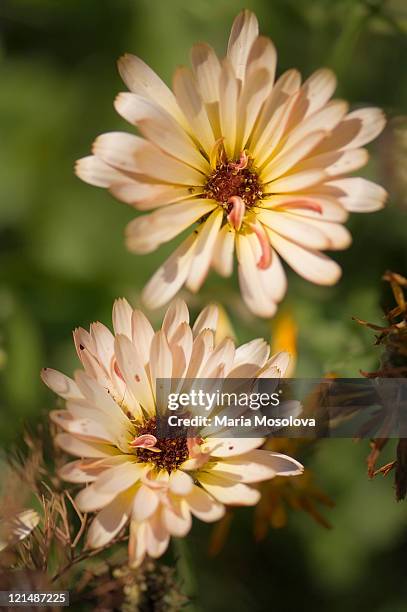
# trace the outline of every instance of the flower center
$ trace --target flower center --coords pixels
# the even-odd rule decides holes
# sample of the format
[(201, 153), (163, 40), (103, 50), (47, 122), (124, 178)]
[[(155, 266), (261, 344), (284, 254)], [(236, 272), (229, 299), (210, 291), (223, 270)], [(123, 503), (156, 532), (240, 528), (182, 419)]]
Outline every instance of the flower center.
[(177, 436), (173, 438), (157, 438), (157, 419), (154, 417), (146, 421), (142, 426), (137, 428), (137, 437), (149, 435), (156, 437), (155, 449), (151, 449), (144, 447), (139, 447), (135, 448), (136, 455), (141, 462), (152, 463), (159, 469), (165, 469), (170, 473), (178, 468), (189, 456), (187, 438), (182, 436)]
[(257, 174), (253, 169), (248, 166), (248, 159), (242, 155), (240, 161), (236, 162), (227, 161), (219, 163), (214, 171), (209, 177), (204, 189), (206, 197), (217, 201), (225, 208), (228, 213), (231, 211), (232, 205), (229, 201), (231, 197), (238, 196), (243, 200), (246, 208), (252, 208), (262, 196), (262, 187)]

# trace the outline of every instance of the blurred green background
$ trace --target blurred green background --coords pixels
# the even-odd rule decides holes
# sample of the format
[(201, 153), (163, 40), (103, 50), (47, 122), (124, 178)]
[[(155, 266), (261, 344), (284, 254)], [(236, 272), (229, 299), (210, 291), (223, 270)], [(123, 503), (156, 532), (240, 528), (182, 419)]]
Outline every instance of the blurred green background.
[[(169, 82), (175, 66), (188, 62), (189, 47), (198, 40), (206, 40), (223, 54), (233, 16), (244, 6), (224, 0), (0, 0), (0, 440), (4, 446), (19, 439), (24, 423), (38, 420), (56, 401), (40, 384), (39, 371), (44, 364), (70, 373), (77, 366), (70, 331), (98, 319), (109, 324), (113, 298), (124, 295), (136, 306), (142, 286), (173, 245), (145, 258), (125, 252), (122, 230), (135, 213), (103, 191), (80, 182), (73, 174), (74, 160), (87, 154), (97, 133), (128, 128), (111, 106), (117, 92), (124, 89), (114, 63), (126, 51), (139, 55)], [(347, 377), (377, 367), (379, 355), (371, 334), (351, 320), (352, 314), (379, 323), (383, 298), (381, 276), (386, 269), (406, 273), (407, 247), (406, 107), (407, 11), (405, 0), (249, 0), (244, 4), (257, 12), (263, 33), (272, 37), (279, 52), (279, 72), (295, 66), (306, 76), (322, 65), (333, 67), (339, 77), (338, 95), (354, 104), (383, 106), (390, 120), (385, 133), (370, 147), (371, 161), (363, 174), (384, 184), (391, 196), (385, 211), (352, 217), (349, 223), (355, 242), (347, 252), (333, 255), (344, 267), (343, 280), (334, 288), (318, 288), (289, 273), (289, 290), (281, 311), (291, 313), (299, 330), (297, 376), (319, 376), (330, 370)], [(290, 515), (289, 527), (273, 531), (259, 544), (253, 543), (251, 510), (238, 510), (226, 546), (214, 560), (207, 555), (208, 526), (195, 526), (187, 544), (193, 544), (189, 567), (195, 575), (199, 597), (195, 607), (204, 610), (339, 610), (406, 611), (407, 503), (395, 504), (390, 480), (367, 481), (365, 463), (368, 442), (357, 445), (348, 440), (323, 441), (306, 463), (315, 469), (316, 480), (337, 504), (328, 514), (333, 530), (325, 530), (303, 514)], [(271, 334), (271, 324), (252, 317), (240, 302), (235, 278), (226, 282), (212, 274), (198, 297), (185, 296), (195, 313), (207, 300), (221, 300), (230, 316), (240, 341)], [(150, 313), (157, 324), (161, 312)]]

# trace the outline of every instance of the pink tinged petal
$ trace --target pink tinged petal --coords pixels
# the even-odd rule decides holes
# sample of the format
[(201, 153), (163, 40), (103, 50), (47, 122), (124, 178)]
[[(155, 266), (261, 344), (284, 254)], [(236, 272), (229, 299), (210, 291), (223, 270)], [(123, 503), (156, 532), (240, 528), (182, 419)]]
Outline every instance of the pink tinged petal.
[(154, 435), (148, 434), (144, 434), (136, 437), (129, 445), (133, 448), (142, 448), (150, 450), (153, 452), (161, 452), (161, 450), (155, 447), (157, 443), (157, 439)]
[(197, 317), (193, 327), (193, 333), (195, 338), (204, 330), (208, 329), (216, 332), (218, 321), (219, 315), (219, 311), (218, 307), (214, 304), (210, 304), (204, 308)]
[(214, 135), (203, 100), (197, 88), (197, 84), (191, 71), (185, 67), (179, 67), (174, 75), (173, 88), (179, 105), (188, 121), (192, 131), (200, 143), (208, 155), (214, 145), (215, 139)]
[(357, 177), (354, 177), (335, 180), (326, 183), (326, 187), (333, 190), (341, 204), (349, 211), (354, 212), (373, 212), (383, 208), (387, 197), (387, 192), (380, 186), (366, 179)]
[(267, 191), (273, 193), (277, 194), (297, 191), (311, 187), (320, 183), (327, 178), (327, 174), (321, 170), (306, 170), (306, 171), (290, 174), (271, 182), (267, 186)]
[(221, 135), (224, 139), (224, 147), (228, 158), (233, 159), (235, 152), (237, 121), (238, 82), (232, 67), (230, 63), (225, 59), (222, 64), (222, 69), (220, 79), (220, 92), (219, 111)]
[[(257, 215), (260, 222), (269, 228), (281, 235), (308, 248), (317, 249), (324, 249), (329, 248), (330, 243), (328, 238), (323, 231), (324, 224), (320, 227), (311, 225), (313, 223), (308, 223), (308, 219), (299, 217), (293, 214), (282, 212), (274, 212), (270, 210), (262, 210)], [(268, 240), (270, 244), (270, 238), (267, 236)]]
[(164, 553), (168, 546), (169, 540), (169, 535), (168, 531), (164, 525), (162, 519), (161, 514), (158, 510), (149, 520), (146, 524), (146, 547), (149, 555), (154, 558), (158, 558)]
[(69, 454), (80, 457), (99, 458), (103, 458), (119, 454), (117, 449), (110, 445), (102, 443), (94, 443), (79, 439), (68, 433), (59, 433), (55, 439), (55, 443), (63, 450)]
[(346, 221), (349, 215), (343, 206), (338, 201), (333, 198), (328, 197), (318, 192), (313, 192), (311, 187), (311, 190), (300, 195), (278, 195), (272, 196), (268, 199), (263, 199), (261, 204), (262, 208), (281, 210), (294, 211), (296, 215), (308, 217), (317, 219), (322, 217), (325, 221), (342, 222)]
[(235, 232), (231, 230), (228, 224), (225, 224), (218, 233), (213, 253), (212, 264), (215, 270), (223, 277), (229, 277), (233, 271), (233, 261), (235, 238)]
[(196, 238), (195, 247), (192, 258), (190, 267), (186, 281), (186, 286), (190, 291), (195, 292), (199, 290), (203, 283), (207, 275), (213, 255), (214, 248), (218, 233), (220, 229), (223, 217), (223, 210), (218, 208), (212, 212), (205, 222), (200, 227)]
[(130, 516), (134, 493), (134, 490), (131, 489), (116, 496), (114, 500), (102, 509), (93, 520), (88, 530), (86, 540), (86, 547), (91, 548), (97, 548), (105, 546), (114, 539), (127, 523)]
[(132, 513), (133, 519), (138, 522), (144, 521), (150, 518), (157, 510), (159, 503), (159, 497), (156, 491), (149, 487), (142, 484), (138, 489), (134, 497)]
[(240, 346), (236, 349), (234, 363), (234, 367), (236, 367), (245, 364), (254, 364), (261, 368), (268, 358), (270, 351), (270, 346), (264, 339), (258, 338)]
[(139, 464), (129, 461), (121, 465), (110, 468), (100, 475), (96, 481), (81, 491), (76, 497), (76, 503), (81, 511), (86, 512), (93, 512), (108, 505), (117, 495), (128, 489), (139, 481), (141, 476), (146, 470), (146, 466)]
[(109, 373), (114, 350), (113, 346), (114, 342), (114, 338), (112, 333), (106, 326), (99, 322), (90, 324), (90, 334), (94, 341), (98, 361), (103, 365), (107, 373)]
[(304, 160), (299, 163), (295, 170), (322, 169), (326, 172), (328, 176), (335, 176), (353, 172), (367, 164), (369, 158), (368, 153), (365, 149), (354, 149), (356, 150), (336, 151), (314, 156)]
[(193, 485), (193, 480), (189, 475), (184, 472), (180, 470), (175, 470), (177, 471), (172, 472), (169, 479), (169, 487), (172, 492), (176, 495), (184, 496), (189, 494), (191, 492)]
[[(276, 288), (281, 293), (281, 283), (279, 287), (270, 285), (266, 280), (269, 280), (270, 276), (274, 276), (277, 266), (272, 269), (275, 257), (273, 253), (272, 260), (272, 265), (266, 270), (262, 270), (258, 268), (257, 263), (261, 257), (261, 253), (256, 235), (252, 234), (256, 242), (256, 249), (252, 248), (249, 235), (239, 235), (236, 242), (237, 248), (237, 255), (239, 264), (238, 268), (239, 280), (243, 298), (250, 310), (259, 316), (266, 317), (272, 317), (276, 310), (276, 300), (273, 294), (276, 295)], [(282, 278), (280, 273), (280, 284)]]
[(311, 282), (322, 285), (333, 285), (338, 281), (341, 275), (341, 268), (336, 262), (319, 252), (315, 250), (304, 248), (297, 244), (286, 239), (270, 230), (268, 230), (273, 247), (277, 250), (283, 259), (302, 277)]
[(54, 392), (65, 399), (71, 399), (82, 398), (83, 396), (77, 385), (72, 379), (53, 369), (49, 368), (45, 368), (41, 370), (41, 377), (44, 383)]
[(261, 68), (266, 68), (268, 72), (268, 84), (266, 94), (267, 97), (271, 92), (273, 88), (277, 63), (277, 54), (276, 49), (272, 41), (268, 38), (264, 36), (258, 36), (255, 40), (251, 47), (247, 62), (247, 76), (255, 72)]
[(323, 233), (328, 243), (325, 249), (336, 250), (340, 250), (348, 248), (352, 242), (352, 238), (350, 233), (347, 228), (340, 224), (316, 219), (307, 218), (306, 223), (308, 227), (312, 227)]
[(146, 523), (137, 523), (136, 521), (132, 520), (130, 524), (130, 532), (128, 553), (129, 555), (129, 564), (131, 568), (138, 568), (146, 556)]
[(121, 334), (125, 335), (131, 340), (132, 334), (132, 327), (131, 323), (132, 319), (133, 309), (125, 298), (120, 298), (115, 301), (113, 307), (112, 319), (113, 321), (113, 327), (116, 335)]
[(92, 150), (96, 157), (99, 158), (106, 164), (124, 172), (142, 172), (138, 162), (138, 158), (149, 144), (140, 137), (124, 132), (109, 132), (101, 135), (95, 140), (92, 146)]
[(233, 23), (228, 43), (227, 52), (227, 56), (232, 66), (237, 78), (243, 81), (246, 69), (247, 62), (251, 48), (258, 35), (259, 30), (256, 16), (250, 10), (243, 10), (235, 19)]
[(157, 308), (168, 302), (178, 291), (184, 283), (188, 275), (196, 245), (196, 237), (194, 233), (185, 240), (156, 272), (144, 288), (142, 294), (142, 299), (147, 308)]
[(146, 365), (149, 359), (151, 343), (154, 335), (154, 331), (149, 321), (142, 311), (138, 310), (134, 310), (132, 316), (132, 338), (133, 344), (136, 344), (141, 361), (144, 366)]
[(150, 384), (145, 369), (144, 364), (136, 347), (128, 337), (123, 335), (118, 335), (115, 340), (115, 351), (118, 363), (126, 383), (128, 390), (136, 401), (149, 413), (154, 410), (154, 398)]
[(127, 179), (126, 175), (120, 172), (97, 157), (93, 155), (77, 160), (75, 167), (75, 173), (79, 178), (85, 182), (98, 187), (108, 188), (115, 183), (126, 181)]
[(241, 228), (246, 209), (245, 205), (241, 197), (237, 196), (233, 196), (229, 198), (228, 203), (231, 204), (231, 209), (227, 217), (229, 223), (231, 227), (237, 231)]
[(212, 472), (199, 474), (197, 477), (201, 485), (218, 501), (224, 504), (247, 506), (251, 506), (257, 504), (260, 498), (260, 492), (244, 484), (235, 482), (229, 478), (225, 478), (215, 475)]
[(172, 92), (153, 70), (139, 58), (130, 54), (126, 54), (118, 60), (118, 67), (121, 77), (131, 92), (138, 94), (156, 103), (161, 106), (168, 112), (182, 125), (187, 125), (180, 109)]
[(294, 126), (304, 118), (311, 115), (325, 105), (331, 97), (335, 91), (337, 82), (334, 74), (330, 69), (322, 68), (313, 73), (303, 84), (301, 90), (300, 97), (293, 116), (291, 120)]
[(136, 94), (130, 93), (120, 93), (116, 99), (114, 105), (119, 114), (132, 124), (136, 125), (145, 138), (152, 142), (165, 152), (204, 173), (209, 172), (209, 165), (194, 143), (179, 124), (160, 106)]
[(183, 323), (189, 324), (189, 313), (188, 308), (184, 300), (177, 298), (172, 303), (169, 307), (166, 312), (163, 320), (162, 329), (166, 335), (168, 340), (170, 341), (176, 332), (179, 326)]
[(59, 477), (66, 481), (74, 483), (85, 483), (94, 482), (102, 472), (106, 470), (106, 464), (105, 459), (80, 459), (68, 463), (58, 470)]
[(293, 146), (286, 149), (270, 161), (261, 171), (260, 178), (263, 182), (268, 183), (282, 176), (291, 170), (302, 160), (309, 155), (317, 145), (324, 137), (326, 133), (321, 130), (312, 133), (304, 137), (300, 142)]
[(138, 217), (128, 224), (126, 230), (126, 245), (129, 250), (138, 253), (149, 253), (155, 250), (162, 244), (171, 240), (215, 208), (217, 204), (214, 200), (206, 199), (193, 199), (195, 200), (184, 201), (164, 207), (148, 215)]
[(259, 269), (264, 270), (268, 269), (270, 267), (272, 259), (272, 251), (269, 239), (261, 223), (256, 222), (248, 224), (253, 231), (257, 238), (259, 245), (260, 245), (261, 255), (256, 264)]
[(223, 505), (219, 503), (202, 488), (194, 485), (186, 500), (192, 513), (199, 519), (205, 522), (213, 522), (218, 520), (224, 516), (225, 509)]

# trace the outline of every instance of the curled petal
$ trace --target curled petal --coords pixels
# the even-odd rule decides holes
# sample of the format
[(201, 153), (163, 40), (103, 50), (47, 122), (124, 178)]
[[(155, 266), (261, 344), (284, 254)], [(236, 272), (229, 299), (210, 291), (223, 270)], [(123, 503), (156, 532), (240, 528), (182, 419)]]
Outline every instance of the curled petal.
[(230, 224), (236, 231), (240, 230), (243, 220), (245, 212), (245, 205), (241, 197), (237, 196), (233, 196), (229, 198), (228, 203), (232, 205), (231, 211), (230, 211), (227, 217)]
[(161, 452), (161, 450), (156, 447), (157, 439), (154, 435), (150, 434), (144, 434), (135, 438), (130, 444), (131, 447), (136, 448), (144, 448), (154, 452)]
[(257, 267), (263, 270), (267, 269), (271, 265), (272, 253), (271, 246), (267, 235), (263, 227), (260, 223), (256, 222), (249, 225), (256, 235), (261, 248), (261, 256), (257, 263)]

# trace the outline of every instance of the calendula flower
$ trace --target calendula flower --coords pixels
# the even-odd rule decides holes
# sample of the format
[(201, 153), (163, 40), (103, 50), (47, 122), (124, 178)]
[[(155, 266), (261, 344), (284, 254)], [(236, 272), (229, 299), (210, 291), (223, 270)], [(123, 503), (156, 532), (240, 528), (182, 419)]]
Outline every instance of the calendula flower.
[(44, 369), (42, 375), (44, 382), (66, 401), (66, 409), (53, 411), (50, 417), (65, 431), (57, 435), (56, 442), (63, 450), (79, 458), (65, 465), (59, 474), (67, 481), (88, 485), (76, 496), (77, 507), (84, 512), (97, 512), (87, 534), (88, 547), (106, 546), (130, 521), (129, 557), (132, 565), (139, 565), (146, 554), (156, 558), (166, 550), (171, 535), (183, 537), (191, 528), (191, 514), (207, 522), (221, 519), (227, 505), (255, 505), (260, 498), (259, 491), (247, 485), (280, 475), (289, 476), (302, 473), (302, 466), (295, 460), (279, 453), (259, 450), (265, 438), (229, 439), (219, 437), (189, 438), (183, 435), (169, 439), (158, 437), (156, 379), (170, 379), (280, 377), (288, 366), (289, 356), (284, 352), (269, 358), (269, 345), (260, 338), (236, 348), (232, 339), (226, 338), (216, 345), (217, 309), (213, 305), (204, 309), (191, 329), (188, 310), (184, 302), (176, 300), (166, 312), (161, 330), (155, 332), (142, 311), (132, 309), (126, 300), (117, 300), (113, 309), (114, 335), (101, 323), (92, 324), (89, 332), (78, 328), (74, 333), (75, 345), (84, 370), (77, 371), (73, 380), (54, 370)]
[(302, 83), (298, 70), (288, 70), (275, 81), (276, 52), (272, 42), (259, 34), (257, 18), (246, 9), (234, 20), (225, 59), (219, 60), (212, 48), (203, 42), (194, 46), (191, 54), (192, 70), (183, 66), (175, 72), (172, 92), (142, 60), (127, 54), (119, 60), (119, 71), (130, 92), (120, 93), (115, 102), (117, 112), (138, 129), (141, 137), (118, 131), (98, 136), (93, 146), (93, 155), (79, 160), (76, 169), (78, 176), (88, 183), (109, 189), (114, 196), (142, 211), (158, 209), (152, 213), (137, 217), (126, 228), (126, 244), (135, 253), (148, 253), (193, 226), (190, 234), (156, 272), (143, 290), (143, 300), (148, 307), (157, 308), (169, 301), (184, 284), (194, 293), (200, 289), (211, 266), (222, 276), (231, 276), (236, 248), (240, 286), (246, 305), (258, 316), (271, 317), (286, 292), (286, 277), (279, 258), (283, 258), (297, 273), (313, 283), (332, 286), (342, 274), (339, 265), (319, 251), (347, 248), (352, 239), (343, 225), (349, 211), (370, 212), (382, 208), (387, 194), (383, 188), (363, 178), (344, 176), (366, 165), (368, 155), (363, 146), (377, 136), (386, 124), (383, 114), (378, 108), (364, 108), (348, 113), (348, 104), (342, 100), (329, 101), (336, 87), (335, 75), (328, 69), (318, 70)]

